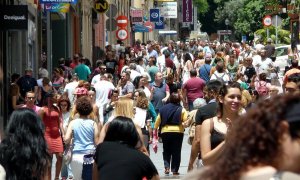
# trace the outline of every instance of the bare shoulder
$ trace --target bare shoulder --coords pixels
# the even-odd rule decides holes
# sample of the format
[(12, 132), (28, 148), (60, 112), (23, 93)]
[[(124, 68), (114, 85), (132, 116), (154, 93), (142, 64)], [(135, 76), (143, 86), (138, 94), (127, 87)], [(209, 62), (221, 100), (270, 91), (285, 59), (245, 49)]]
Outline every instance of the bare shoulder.
[(197, 180), (201, 179), (201, 177), (205, 171), (206, 172), (209, 168), (210, 167), (202, 167), (202, 168), (194, 170), (190, 172), (185, 176), (184, 176), (182, 180)]

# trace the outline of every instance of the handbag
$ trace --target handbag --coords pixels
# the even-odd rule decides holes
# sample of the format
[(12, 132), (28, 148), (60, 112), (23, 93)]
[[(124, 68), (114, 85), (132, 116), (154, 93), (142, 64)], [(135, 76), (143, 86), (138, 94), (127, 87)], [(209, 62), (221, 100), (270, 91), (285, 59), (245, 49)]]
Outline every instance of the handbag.
[(73, 144), (73, 140), (72, 138), (70, 145), (65, 148), (63, 155), (63, 159), (66, 165), (70, 163), (72, 159), (72, 153), (74, 145)]
[(84, 155), (83, 160), (82, 176), (82, 179), (85, 180), (92, 180), (93, 172), (94, 155), (94, 154), (95, 153), (92, 153)]

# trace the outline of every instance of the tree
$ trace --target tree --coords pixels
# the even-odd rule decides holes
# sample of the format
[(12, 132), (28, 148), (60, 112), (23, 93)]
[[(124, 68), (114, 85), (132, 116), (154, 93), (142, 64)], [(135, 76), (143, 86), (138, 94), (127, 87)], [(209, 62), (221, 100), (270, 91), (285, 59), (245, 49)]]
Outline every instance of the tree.
[[(291, 42), (290, 36), (290, 32), (286, 30), (279, 28), (278, 29), (278, 44), (290, 44)], [(255, 30), (255, 35), (259, 36), (261, 41), (262, 39), (266, 44), (267, 38), (267, 28), (262, 28), (264, 29), (260, 29), (256, 31)], [(275, 33), (276, 30), (274, 26), (270, 26), (269, 28), (268, 26), (269, 32), (269, 36), (275, 43), (275, 37), (276, 39)]]
[(204, 14), (209, 10), (209, 6), (207, 0), (193, 0), (194, 5), (197, 7), (198, 14)]

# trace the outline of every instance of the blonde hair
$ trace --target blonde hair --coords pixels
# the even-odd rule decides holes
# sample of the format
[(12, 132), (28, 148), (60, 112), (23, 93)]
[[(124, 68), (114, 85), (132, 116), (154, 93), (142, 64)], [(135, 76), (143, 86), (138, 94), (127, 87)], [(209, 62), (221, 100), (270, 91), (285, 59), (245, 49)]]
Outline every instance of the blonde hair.
[(132, 99), (128, 98), (121, 98), (117, 101), (116, 102), (115, 107), (113, 115), (115, 116), (113, 117), (122, 116), (133, 119), (134, 115), (134, 104)]

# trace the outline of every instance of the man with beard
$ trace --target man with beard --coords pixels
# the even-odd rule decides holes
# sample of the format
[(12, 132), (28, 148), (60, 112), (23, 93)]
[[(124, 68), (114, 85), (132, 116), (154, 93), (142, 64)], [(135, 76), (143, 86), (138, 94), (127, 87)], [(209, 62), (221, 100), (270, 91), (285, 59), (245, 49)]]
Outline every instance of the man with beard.
[(214, 117), (217, 113), (217, 107), (218, 105), (216, 101), (218, 96), (219, 96), (219, 91), (222, 86), (221, 82), (217, 80), (212, 80), (208, 82), (207, 82), (205, 87), (203, 91), (205, 100), (207, 101), (207, 105), (203, 106), (197, 110), (195, 118), (196, 124), (195, 132), (195, 136), (192, 143), (191, 153), (189, 162), (188, 171), (192, 170), (193, 169), (193, 165), (197, 156), (199, 157), (197, 158), (201, 157), (200, 152), (200, 134), (202, 122), (207, 119)]
[(121, 89), (121, 93), (120, 93), (122, 97), (133, 98), (133, 94), (135, 89), (133, 84), (130, 80), (130, 76), (129, 72), (124, 72), (121, 74), (121, 78), (118, 83), (118, 89)]

